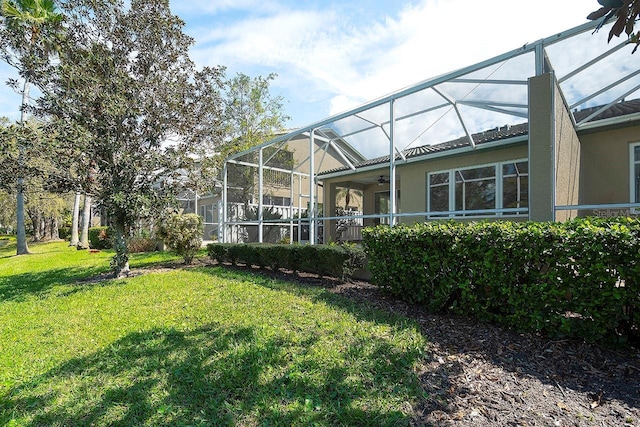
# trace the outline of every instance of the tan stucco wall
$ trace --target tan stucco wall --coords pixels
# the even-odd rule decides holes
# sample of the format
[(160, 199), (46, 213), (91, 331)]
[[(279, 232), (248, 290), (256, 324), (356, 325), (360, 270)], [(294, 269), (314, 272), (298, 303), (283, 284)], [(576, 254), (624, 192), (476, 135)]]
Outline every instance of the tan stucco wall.
[[(300, 136), (286, 143), (284, 148), (294, 153), (293, 158), (293, 164), (295, 169), (299, 172), (308, 173), (310, 169), (309, 155), (310, 151), (310, 141), (308, 137), (304, 136)], [(324, 141), (316, 140), (314, 146), (314, 166), (316, 171), (320, 171), (333, 169), (344, 166), (334, 148), (328, 147), (326, 151), (322, 148), (325, 144)], [(296, 177), (293, 188), (293, 201), (294, 206), (298, 206), (298, 198), (300, 194), (308, 195), (310, 191), (310, 186), (308, 178), (304, 177), (302, 178)], [(276, 196), (291, 197), (291, 192), (290, 188), (279, 187), (275, 186), (269, 187), (265, 187), (265, 193)], [(316, 187), (315, 191), (319, 203), (322, 203), (324, 191), (322, 187)], [(303, 197), (301, 203), (301, 207), (305, 208), (308, 201), (308, 197)]]
[[(609, 203), (630, 203), (629, 177), (630, 171), (630, 144), (640, 142), (640, 133), (637, 127), (627, 127), (629, 128), (618, 129), (595, 133), (580, 134), (581, 146), (581, 165), (580, 178), (581, 182), (580, 193), (580, 204)], [(594, 212), (588, 212), (585, 214), (594, 214)]]
[[(436, 158), (397, 166), (397, 173), (399, 180), (400, 202), (398, 208), (399, 213), (423, 212), (427, 211), (427, 173), (458, 168), (481, 165), (485, 165), (514, 160), (526, 159), (528, 154), (526, 142), (522, 142), (504, 147), (485, 149), (480, 148), (474, 151), (449, 157)], [(359, 186), (363, 193), (363, 211), (365, 215), (374, 214), (375, 192), (390, 192), (389, 184), (375, 184)], [(383, 173), (388, 174), (388, 168), (357, 174), (325, 181), (325, 189), (332, 188), (331, 194), (335, 195), (335, 185), (349, 179), (354, 179), (365, 176), (376, 177)], [(415, 217), (400, 217), (399, 222), (407, 224), (425, 221), (423, 216)], [(328, 194), (325, 200), (325, 206), (336, 207), (332, 196)], [(365, 219), (364, 226), (373, 225), (374, 219)], [(329, 226), (324, 229), (330, 233), (336, 226)]]
[[(405, 165), (397, 167), (401, 177), (400, 187), (401, 193), (401, 212), (423, 212), (427, 210), (427, 174), (431, 172), (489, 164), (513, 160), (527, 159), (527, 148), (525, 143), (521, 143), (514, 146), (492, 149), (481, 149), (467, 154), (444, 158), (438, 158), (423, 162)], [(424, 217), (406, 217), (401, 219), (402, 223), (424, 222)]]
[[(556, 81), (554, 79), (555, 89), (555, 142), (554, 146), (555, 150), (555, 204), (559, 206), (577, 205), (579, 202), (580, 152), (581, 150), (580, 143), (573, 124), (571, 120), (571, 115), (567, 108), (559, 88)], [(560, 221), (564, 221), (577, 216), (577, 211), (557, 211), (555, 215), (555, 220)]]
[(555, 87), (553, 74), (549, 73), (529, 78), (529, 219), (537, 221), (553, 221), (554, 199), (554, 140), (555, 136), (554, 115), (552, 108), (554, 104), (554, 91)]

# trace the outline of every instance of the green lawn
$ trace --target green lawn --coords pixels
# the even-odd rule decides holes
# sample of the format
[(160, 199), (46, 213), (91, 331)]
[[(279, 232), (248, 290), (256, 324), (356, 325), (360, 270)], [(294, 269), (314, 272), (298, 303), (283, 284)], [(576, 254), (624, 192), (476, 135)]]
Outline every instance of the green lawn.
[[(231, 272), (217, 267), (150, 273), (128, 279), (92, 283), (81, 279), (107, 271), (111, 253), (78, 251), (61, 243), (31, 245), (34, 255), (14, 257), (15, 243), (0, 239), (0, 424), (62, 426), (85, 425), (408, 425), (413, 405), (422, 398), (416, 371), (423, 360), (426, 343), (415, 324), (403, 318), (355, 305), (322, 289), (295, 286), (248, 273)], [(135, 267), (172, 258), (167, 254), (135, 255), (130, 263)]]

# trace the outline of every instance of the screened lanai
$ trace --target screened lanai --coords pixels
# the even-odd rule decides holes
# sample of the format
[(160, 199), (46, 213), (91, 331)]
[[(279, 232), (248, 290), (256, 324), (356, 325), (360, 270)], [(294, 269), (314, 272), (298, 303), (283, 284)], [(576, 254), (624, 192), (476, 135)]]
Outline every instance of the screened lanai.
[[(497, 217), (536, 219), (531, 212), (535, 197), (531, 182), (555, 174), (549, 187), (551, 195), (538, 204), (550, 203), (552, 221), (563, 217), (558, 212), (579, 214), (583, 200), (579, 172), (566, 174), (568, 185), (558, 176), (565, 154), (580, 158), (580, 141), (568, 150), (555, 148), (567, 135), (585, 135), (604, 129), (610, 131), (639, 120), (640, 104), (628, 102), (640, 97), (640, 67), (626, 40), (614, 39), (607, 44), (609, 25), (594, 33), (597, 22), (589, 23), (522, 46), (493, 58), (410, 86), (361, 106), (279, 136), (249, 150), (229, 157), (224, 164), (222, 206), (218, 239), (227, 242), (295, 242), (324, 243), (337, 240), (358, 240), (362, 225), (393, 224), (445, 218), (472, 218)], [(592, 205), (604, 209), (634, 209), (639, 206), (634, 198), (603, 199)], [(537, 152), (533, 141), (542, 137), (548, 116), (553, 140), (551, 152)], [(459, 163), (466, 156), (475, 156), (476, 166)], [(558, 197), (560, 187), (566, 188), (567, 197)], [(408, 166), (425, 165), (417, 173)], [(568, 122), (572, 130), (562, 131)], [(628, 186), (636, 188), (630, 176)], [(568, 112), (562, 120), (560, 110)]]

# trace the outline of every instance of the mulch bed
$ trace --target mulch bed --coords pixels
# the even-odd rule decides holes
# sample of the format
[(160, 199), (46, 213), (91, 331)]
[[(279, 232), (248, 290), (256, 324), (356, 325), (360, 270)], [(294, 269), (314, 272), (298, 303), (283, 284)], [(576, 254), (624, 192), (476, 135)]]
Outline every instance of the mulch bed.
[[(534, 334), (519, 334), (501, 327), (452, 315), (428, 313), (421, 307), (400, 301), (367, 282), (357, 281), (346, 283), (307, 274), (294, 274), (289, 272), (251, 269), (258, 273), (308, 286), (322, 286), (335, 293), (372, 307), (398, 313), (416, 321), (429, 342), (428, 357), (418, 374), (427, 397), (414, 407), (412, 425), (419, 426), (640, 426), (640, 349), (614, 350), (573, 340), (550, 340)], [(213, 265), (204, 259), (199, 259), (196, 266)], [(225, 266), (245, 270), (250, 267)], [(167, 268), (185, 267), (179, 264)]]
[(519, 334), (497, 326), (456, 316), (426, 313), (422, 308), (396, 300), (368, 283), (357, 282), (334, 287), (334, 292), (404, 315), (418, 322), (424, 334), (430, 342), (430, 358), (420, 374), (422, 384), (429, 397), (416, 410), (414, 425), (461, 426), (640, 426), (640, 351), (633, 349), (616, 351), (572, 340), (551, 340), (532, 334)]

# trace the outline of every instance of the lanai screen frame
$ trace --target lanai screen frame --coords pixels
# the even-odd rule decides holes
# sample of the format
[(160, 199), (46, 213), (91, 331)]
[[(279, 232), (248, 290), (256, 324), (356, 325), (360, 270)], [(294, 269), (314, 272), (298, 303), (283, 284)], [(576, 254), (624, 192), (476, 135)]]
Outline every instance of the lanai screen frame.
[[(337, 141), (377, 128), (383, 129), (389, 141), (389, 168), (391, 203), (388, 215), (388, 223), (393, 226), (399, 216), (426, 216), (429, 212), (416, 212), (399, 214), (397, 207), (396, 164), (408, 161), (401, 150), (396, 145), (395, 131), (397, 122), (443, 107), (453, 108), (471, 149), (476, 149), (476, 143), (459, 109), (461, 105), (502, 113), (528, 120), (528, 103), (487, 102), (457, 100), (440, 91), (436, 86), (446, 83), (486, 84), (504, 86), (528, 86), (528, 80), (464, 78), (473, 73), (518, 57), (529, 54), (534, 54), (534, 74), (528, 77), (538, 76), (554, 70), (547, 52), (548, 47), (596, 29), (600, 21), (593, 21), (523, 46), (492, 58), (422, 82), (390, 94), (340, 114), (335, 115), (274, 138), (260, 145), (228, 157), (223, 166), (222, 220), (219, 239), (224, 242), (229, 242), (228, 228), (232, 225), (256, 225), (256, 222), (229, 221), (227, 213), (228, 199), (228, 164), (241, 164), (258, 169), (258, 241), (262, 242), (264, 221), (262, 217), (264, 188), (263, 170), (273, 168), (264, 164), (263, 153), (265, 148), (280, 144), (280, 148), (289, 141), (304, 135), (309, 141), (309, 173), (293, 168), (284, 172), (308, 178), (309, 183), (308, 196), (310, 201), (307, 220), (309, 224), (309, 244), (317, 244), (317, 224), (321, 221), (344, 219), (344, 216), (317, 216), (318, 203), (316, 199), (318, 184), (318, 174), (314, 162), (316, 142), (322, 142), (336, 150), (345, 167), (352, 171), (356, 170), (351, 153), (343, 151)], [(443, 103), (427, 109), (418, 110), (396, 117), (395, 103), (408, 96), (429, 89), (433, 90), (443, 99)], [(599, 63), (629, 44), (624, 40), (562, 76), (556, 76), (560, 84)], [(568, 106), (571, 112), (577, 110), (594, 98), (620, 86), (639, 74), (640, 70), (635, 70), (603, 88), (593, 92)], [(571, 119), (576, 130), (593, 126), (589, 121), (626, 97), (640, 90), (640, 83), (576, 123), (573, 113)], [(332, 125), (341, 120), (356, 117), (371, 124), (356, 131), (341, 134)], [(357, 115), (384, 105), (388, 105), (389, 116), (385, 121), (374, 122)], [(258, 165), (239, 161), (240, 157), (258, 151)], [(321, 174), (324, 179), (344, 175), (343, 171), (333, 174)], [(292, 225), (299, 220), (291, 218), (276, 221)], [(554, 206), (558, 210), (575, 210), (577, 206)], [(328, 129), (339, 138), (327, 137), (323, 134)], [(350, 218), (371, 218), (377, 215), (358, 215)], [(616, 207), (636, 207), (636, 205), (615, 204)], [(599, 30), (604, 33), (608, 33), (609, 24)]]

